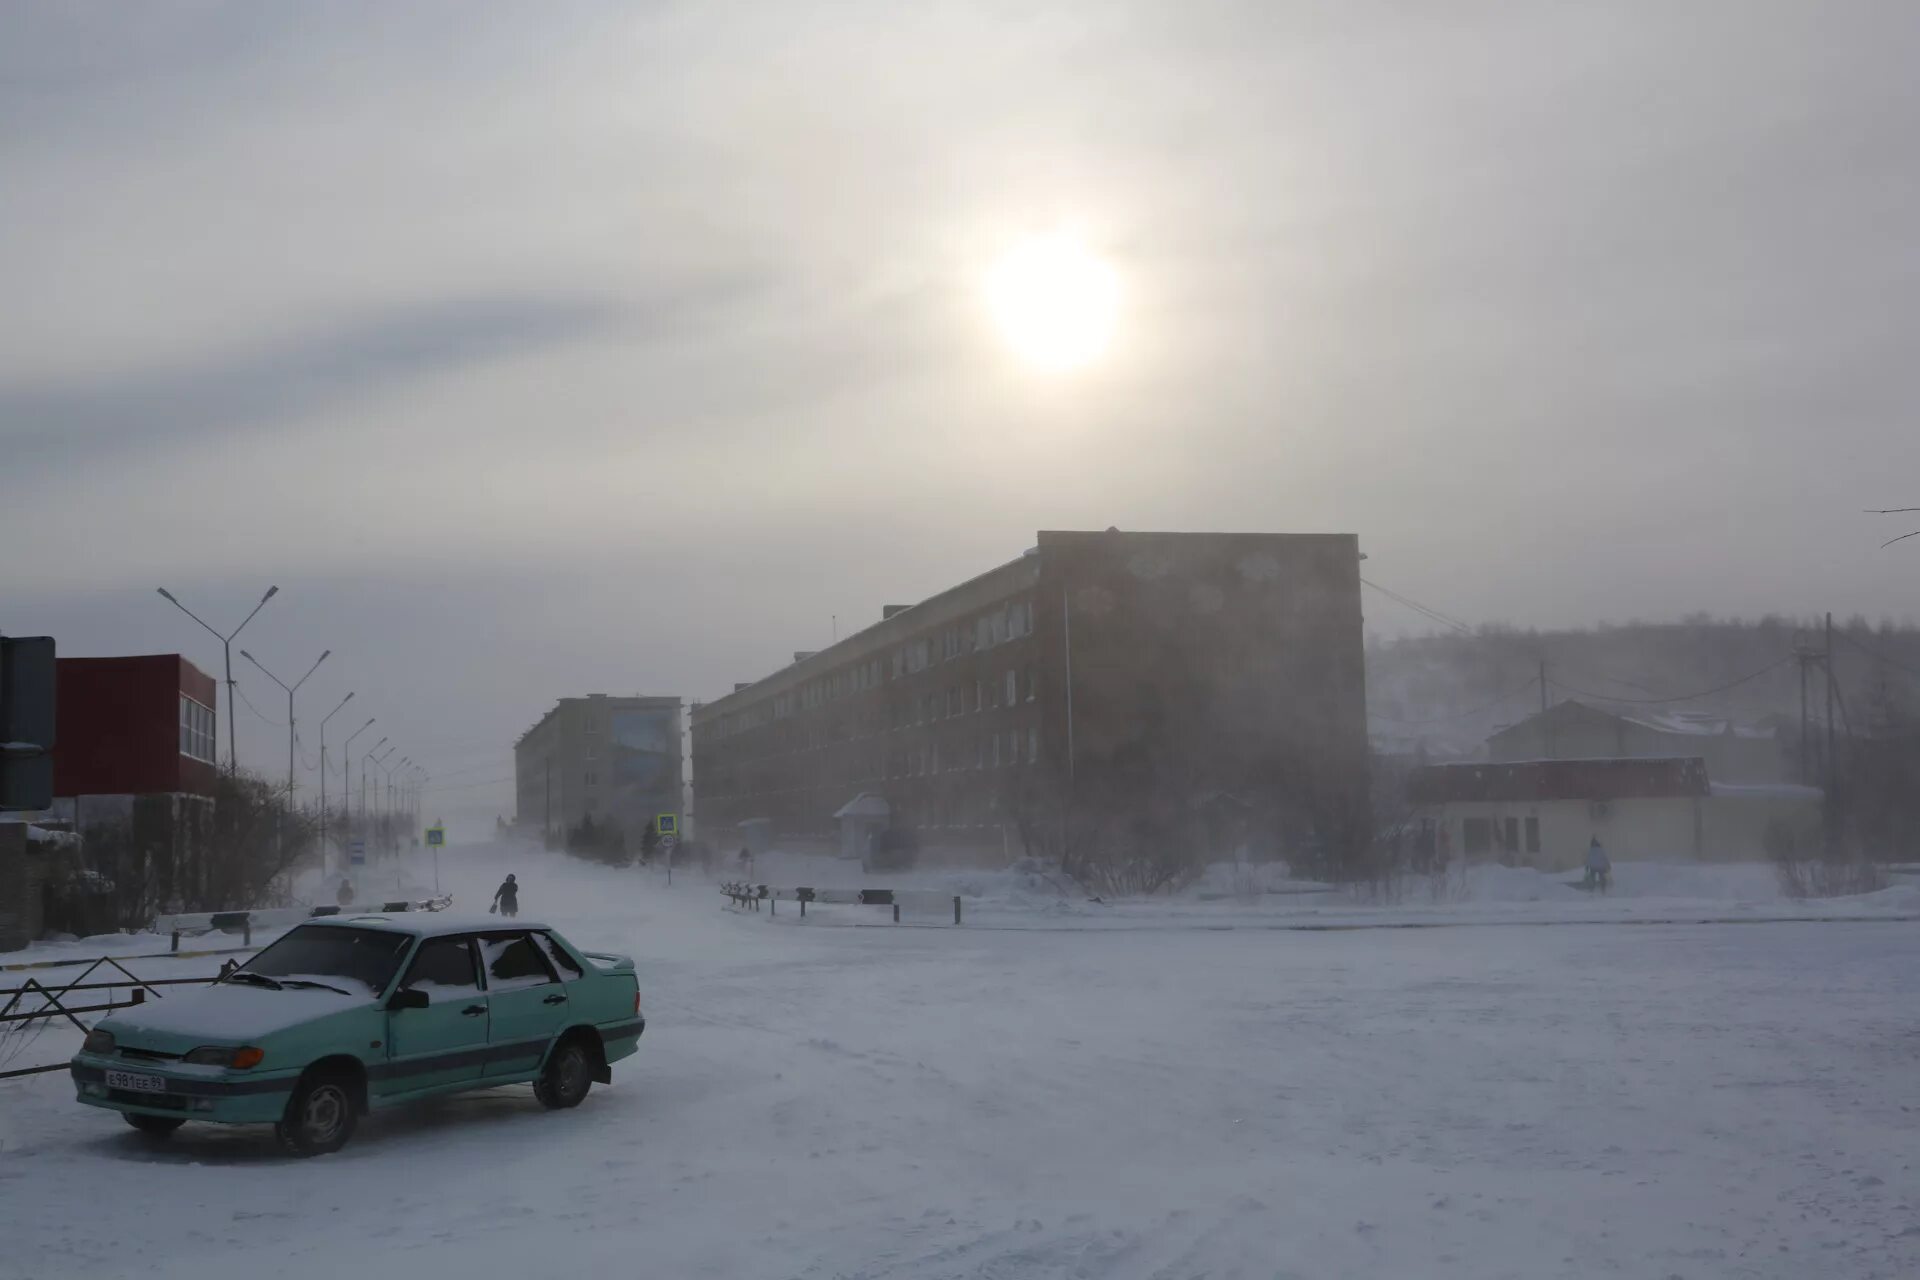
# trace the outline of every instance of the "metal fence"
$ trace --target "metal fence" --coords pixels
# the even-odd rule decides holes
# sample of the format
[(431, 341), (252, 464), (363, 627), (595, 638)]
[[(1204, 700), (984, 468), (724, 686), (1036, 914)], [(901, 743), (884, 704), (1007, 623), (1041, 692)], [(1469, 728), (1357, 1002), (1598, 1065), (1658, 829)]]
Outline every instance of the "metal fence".
[(783, 901), (797, 904), (799, 917), (806, 918), (809, 903), (859, 905), (891, 908), (893, 923), (899, 923), (903, 904), (921, 910), (944, 912), (950, 904), (954, 926), (963, 924), (962, 897), (928, 890), (859, 889), (855, 890), (817, 889), (812, 887), (778, 888), (741, 882), (722, 884), (720, 891), (732, 906), (751, 911), (765, 910), (777, 916), (779, 903)]
[[(0, 988), (0, 1049), (10, 1028), (31, 1032), (35, 1023), (52, 1024), (64, 1019), (84, 1035), (92, 1029), (80, 1015), (104, 1013), (145, 1004), (149, 995), (163, 999), (165, 987), (188, 985), (204, 986), (220, 981), (238, 965), (232, 960), (223, 961), (217, 974), (209, 977), (141, 979), (113, 957), (102, 957), (89, 961), (47, 962), (46, 968), (84, 966), (72, 979), (54, 984), (30, 976), (19, 986)], [(63, 1062), (0, 1070), (0, 1080), (67, 1070), (68, 1062)], [(91, 993), (107, 992), (107, 999), (86, 1003)], [(126, 989), (127, 999), (113, 999), (113, 993)], [(94, 980), (105, 970), (105, 980)]]

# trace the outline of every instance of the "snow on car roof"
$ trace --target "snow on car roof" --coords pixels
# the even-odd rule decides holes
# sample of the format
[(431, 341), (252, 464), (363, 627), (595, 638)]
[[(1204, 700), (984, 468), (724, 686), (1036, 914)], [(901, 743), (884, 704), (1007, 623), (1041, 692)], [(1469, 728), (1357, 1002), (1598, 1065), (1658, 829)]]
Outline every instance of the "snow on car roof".
[(423, 937), (463, 933), (512, 930), (547, 930), (551, 927), (538, 921), (513, 919), (493, 915), (451, 916), (441, 913), (377, 913), (334, 914), (305, 920), (302, 925), (355, 927), (400, 932)]

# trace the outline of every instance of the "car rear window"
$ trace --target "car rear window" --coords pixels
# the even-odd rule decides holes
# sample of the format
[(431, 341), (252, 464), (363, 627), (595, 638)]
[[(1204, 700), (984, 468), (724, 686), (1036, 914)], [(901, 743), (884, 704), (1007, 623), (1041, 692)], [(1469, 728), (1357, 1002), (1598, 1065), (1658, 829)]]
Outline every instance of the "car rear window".
[(583, 976), (583, 970), (549, 934), (540, 933), (534, 935), (541, 949), (563, 980), (577, 979)]
[(516, 935), (497, 935), (481, 939), (482, 952), (487, 969), (489, 990), (506, 990), (555, 982), (553, 973), (528, 935)]

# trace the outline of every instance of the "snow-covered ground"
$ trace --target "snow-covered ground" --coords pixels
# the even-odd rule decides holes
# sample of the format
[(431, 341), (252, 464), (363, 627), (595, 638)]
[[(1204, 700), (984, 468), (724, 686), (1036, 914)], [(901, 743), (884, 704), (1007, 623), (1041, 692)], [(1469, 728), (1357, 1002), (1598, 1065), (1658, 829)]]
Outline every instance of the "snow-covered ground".
[[(1920, 925), (1891, 919), (1842, 922), (1306, 931), (1238, 924), (1292, 918), (1282, 895), (1123, 906), (1140, 928), (1096, 928), (1100, 906), (988, 881), (980, 910), (1039, 927), (842, 927), (844, 907), (808, 920), (728, 912), (707, 883), (598, 868), (535, 852), (468, 848), (441, 861), (458, 906), (481, 906), (505, 870), (519, 873), (524, 917), (550, 919), (583, 945), (635, 954), (651, 1023), (639, 1053), (577, 1111), (548, 1114), (520, 1087), (372, 1119), (342, 1154), (306, 1162), (282, 1158), (266, 1133), (191, 1126), (156, 1147), (107, 1114), (77, 1107), (62, 1076), (0, 1084), (0, 1277), (635, 1275), (670, 1277), (1526, 1277), (1896, 1277), (1920, 1274), (1920, 1099), (1914, 1096)], [(1365, 915), (1617, 911), (1689, 898), (1632, 896), (1626, 869), (1610, 902), (1323, 903), (1298, 910)]]

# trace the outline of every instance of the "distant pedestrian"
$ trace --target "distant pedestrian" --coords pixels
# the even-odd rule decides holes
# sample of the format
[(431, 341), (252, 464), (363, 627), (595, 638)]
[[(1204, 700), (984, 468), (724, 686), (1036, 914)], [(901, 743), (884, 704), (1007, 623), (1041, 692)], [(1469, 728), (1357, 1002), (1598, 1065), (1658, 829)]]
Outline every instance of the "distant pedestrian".
[(1596, 834), (1591, 840), (1585, 860), (1585, 882), (1587, 887), (1605, 892), (1610, 888), (1611, 868), (1610, 860)]
[(349, 906), (355, 901), (355, 891), (349, 879), (343, 878), (336, 896), (337, 903), (342, 909)]
[(496, 911), (503, 916), (510, 917), (517, 916), (517, 900), (518, 888), (515, 875), (509, 873), (505, 880), (497, 890), (489, 913)]

